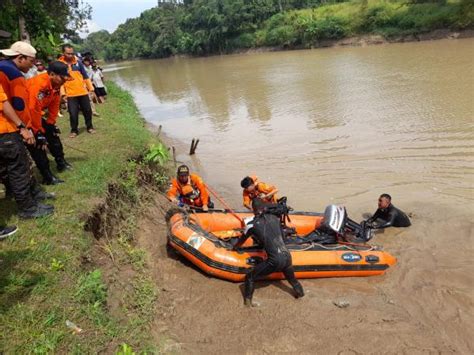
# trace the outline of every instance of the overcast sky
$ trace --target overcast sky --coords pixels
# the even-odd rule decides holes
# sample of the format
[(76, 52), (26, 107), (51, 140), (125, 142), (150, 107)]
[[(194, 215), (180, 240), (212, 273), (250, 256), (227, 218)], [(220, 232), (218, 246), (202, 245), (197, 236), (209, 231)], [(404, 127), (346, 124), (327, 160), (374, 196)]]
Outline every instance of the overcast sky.
[[(145, 10), (149, 9), (157, 5), (157, 0), (83, 0), (92, 6), (92, 19), (88, 23), (88, 29), (89, 33), (104, 29), (112, 33), (116, 29), (118, 25), (126, 21), (125, 19), (137, 17)], [(88, 34), (82, 34), (83, 38)]]

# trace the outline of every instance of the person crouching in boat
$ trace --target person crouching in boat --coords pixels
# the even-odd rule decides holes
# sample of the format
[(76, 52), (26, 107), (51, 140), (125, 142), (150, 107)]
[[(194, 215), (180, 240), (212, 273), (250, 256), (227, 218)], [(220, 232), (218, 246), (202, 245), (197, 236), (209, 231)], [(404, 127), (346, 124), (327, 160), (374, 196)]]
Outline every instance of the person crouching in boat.
[(263, 200), (263, 202), (275, 203), (277, 202), (277, 198), (276, 194), (278, 190), (275, 186), (269, 185), (263, 182), (259, 182), (257, 176), (246, 176), (241, 182), (241, 186), (243, 189), (243, 204), (246, 208), (251, 209), (252, 200), (257, 197)]
[(304, 291), (302, 286), (295, 277), (291, 255), (284, 242), (279, 218), (272, 214), (266, 213), (265, 208), (273, 204), (266, 204), (261, 198), (254, 198), (252, 202), (252, 206), (255, 217), (247, 223), (244, 232), (235, 245), (233, 249), (238, 249), (250, 236), (266, 251), (267, 259), (258, 264), (247, 273), (245, 278), (244, 303), (247, 306), (258, 306), (258, 303), (254, 303), (252, 300), (255, 287), (255, 280), (260, 279), (275, 272), (282, 272), (293, 288), (295, 293), (295, 297), (299, 298), (304, 296)]
[[(392, 204), (391, 203), (391, 196), (385, 193), (379, 196), (378, 203), (378, 208), (372, 217), (366, 221), (372, 228), (376, 229), (380, 229), (392, 226), (395, 227), (409, 227), (411, 224), (410, 220), (406, 214)], [(378, 225), (373, 223), (379, 221)]]
[(181, 206), (186, 205), (193, 207), (198, 207), (204, 211), (208, 211), (208, 208), (213, 208), (214, 206), (213, 202), (211, 202), (207, 189), (201, 177), (196, 174), (190, 174), (189, 168), (185, 165), (180, 165), (177, 170), (177, 177), (172, 180), (170, 187), (167, 193), (167, 196), (169, 200)]

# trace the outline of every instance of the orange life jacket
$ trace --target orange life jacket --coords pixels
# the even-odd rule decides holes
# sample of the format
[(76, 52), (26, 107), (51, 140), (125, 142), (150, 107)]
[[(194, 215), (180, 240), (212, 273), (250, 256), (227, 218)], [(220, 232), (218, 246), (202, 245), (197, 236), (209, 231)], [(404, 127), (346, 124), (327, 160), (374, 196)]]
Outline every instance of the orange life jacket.
[(93, 87), (89, 77), (88, 76), (84, 66), (81, 61), (77, 60), (77, 57), (74, 57), (73, 61), (70, 63), (65, 60), (64, 56), (61, 56), (58, 60), (68, 65), (68, 71), (73, 80), (69, 80), (65, 82), (63, 86), (68, 97), (75, 97), (79, 96), (88, 95), (88, 91), (93, 91)]

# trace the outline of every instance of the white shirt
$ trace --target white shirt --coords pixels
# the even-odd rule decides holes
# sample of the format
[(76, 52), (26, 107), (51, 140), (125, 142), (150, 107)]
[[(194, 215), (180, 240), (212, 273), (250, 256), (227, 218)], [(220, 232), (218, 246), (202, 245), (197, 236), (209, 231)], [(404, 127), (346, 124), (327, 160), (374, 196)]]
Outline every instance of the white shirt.
[(98, 88), (102, 88), (104, 87), (103, 80), (103, 75), (101, 71), (102, 70), (97, 69), (96, 70), (92, 70), (91, 79), (94, 86)]

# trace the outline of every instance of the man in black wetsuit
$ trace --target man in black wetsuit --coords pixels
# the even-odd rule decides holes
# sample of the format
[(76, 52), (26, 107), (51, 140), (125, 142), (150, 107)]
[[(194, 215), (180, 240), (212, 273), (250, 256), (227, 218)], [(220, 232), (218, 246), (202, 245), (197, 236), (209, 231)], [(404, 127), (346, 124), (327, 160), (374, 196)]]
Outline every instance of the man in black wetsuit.
[(265, 208), (275, 204), (266, 204), (260, 198), (255, 198), (252, 203), (252, 206), (255, 216), (251, 224), (247, 226), (246, 231), (242, 237), (240, 237), (234, 249), (240, 247), (250, 236), (267, 252), (267, 259), (257, 265), (248, 272), (245, 279), (244, 302), (245, 306), (258, 306), (258, 304), (252, 302), (252, 299), (255, 287), (254, 281), (275, 272), (282, 272), (293, 288), (295, 292), (295, 297), (299, 298), (304, 296), (304, 292), (301, 284), (296, 280), (292, 263), (291, 255), (283, 241), (280, 219), (276, 216), (265, 212)]
[(407, 215), (403, 212), (391, 204), (391, 195), (383, 193), (385, 194), (380, 195), (378, 202), (378, 208), (374, 215), (365, 222), (372, 224), (377, 220), (380, 220), (380, 223), (371, 226), (375, 229), (380, 229), (392, 226), (395, 227), (407, 227), (411, 225), (411, 223)]

